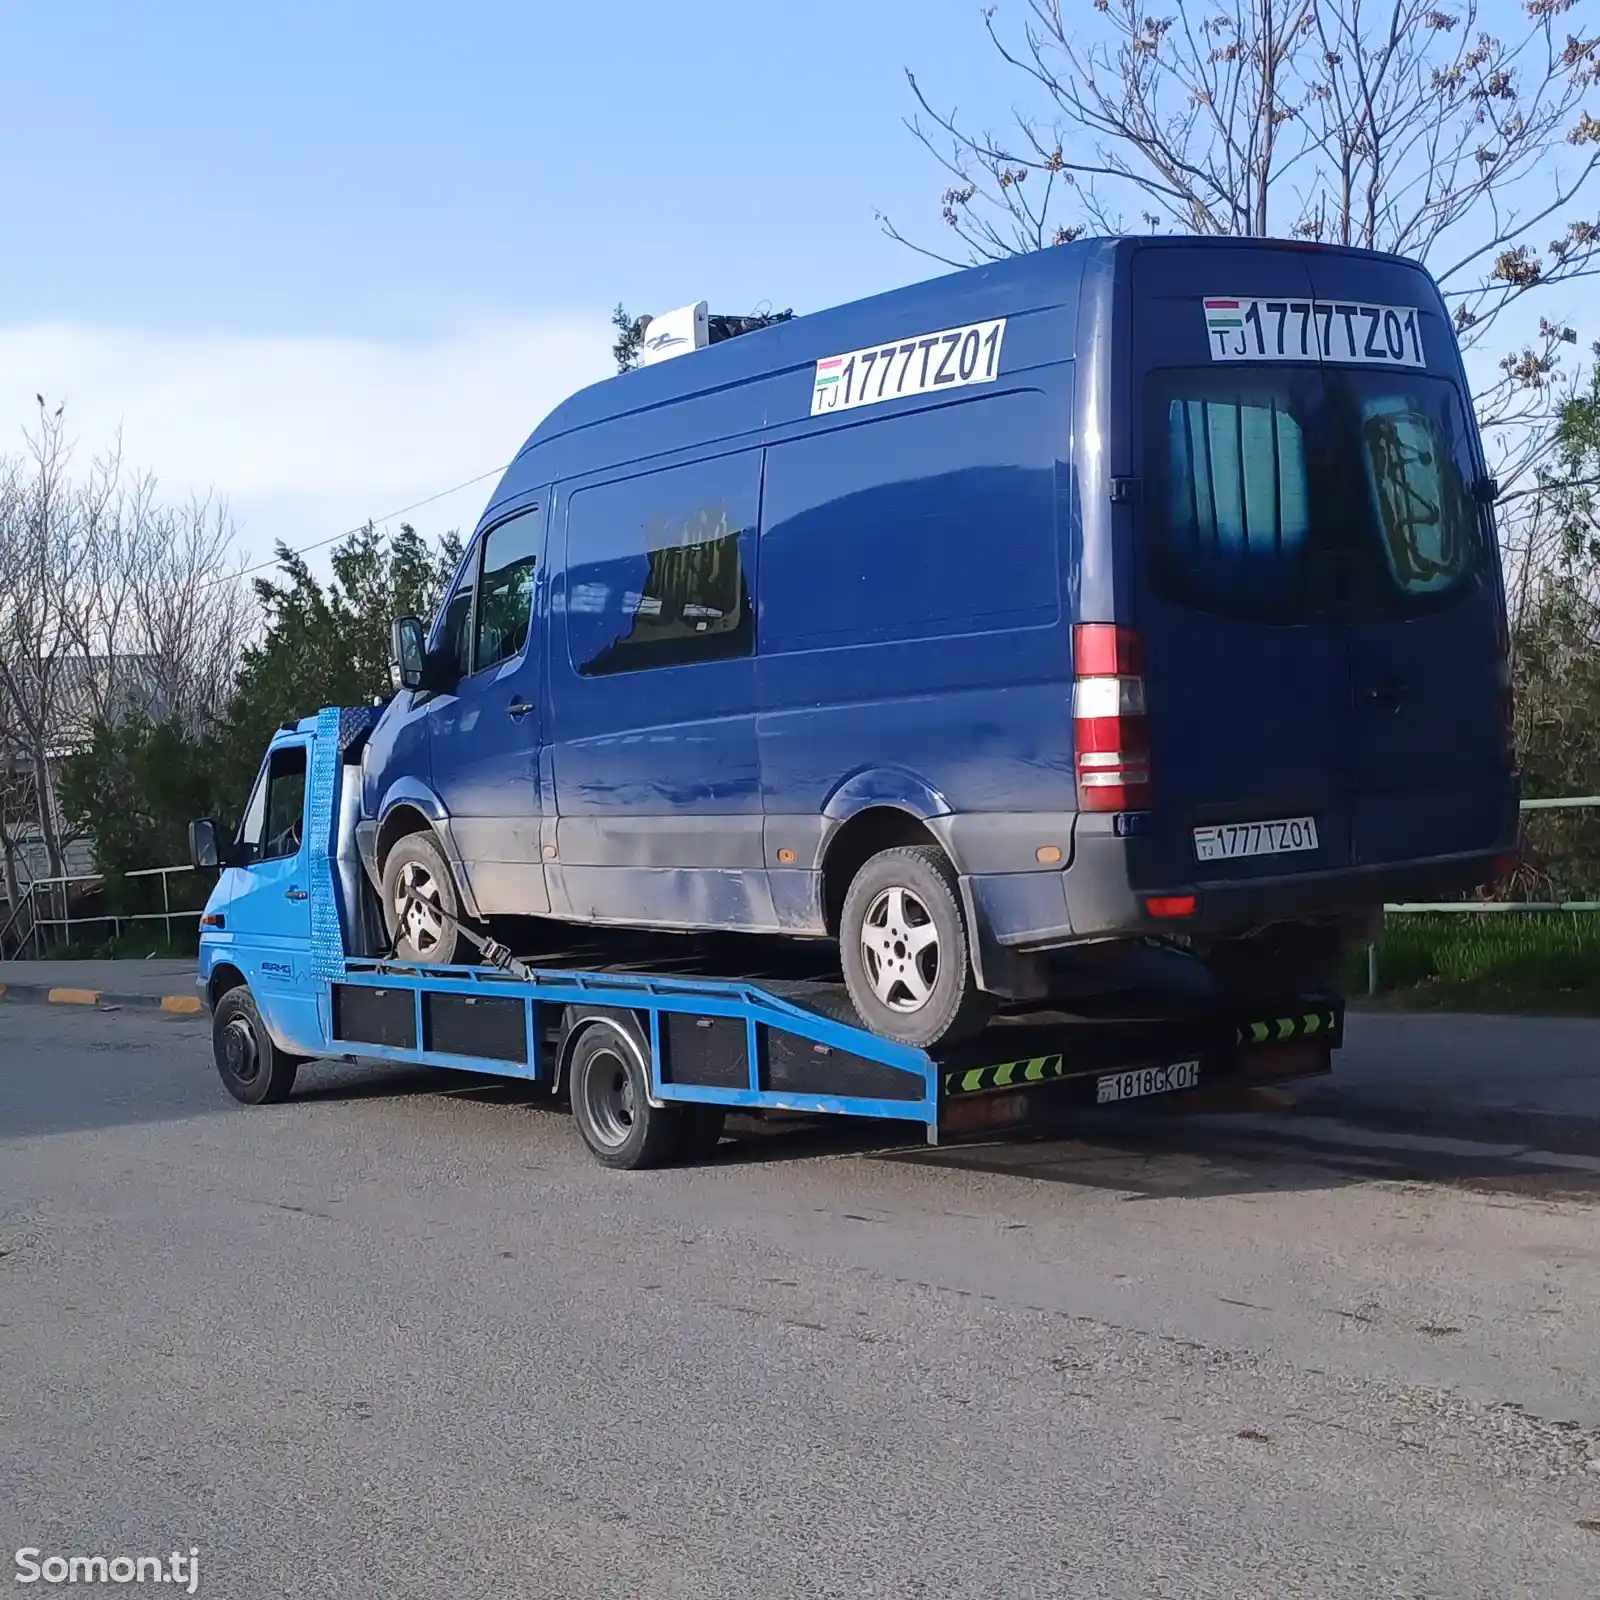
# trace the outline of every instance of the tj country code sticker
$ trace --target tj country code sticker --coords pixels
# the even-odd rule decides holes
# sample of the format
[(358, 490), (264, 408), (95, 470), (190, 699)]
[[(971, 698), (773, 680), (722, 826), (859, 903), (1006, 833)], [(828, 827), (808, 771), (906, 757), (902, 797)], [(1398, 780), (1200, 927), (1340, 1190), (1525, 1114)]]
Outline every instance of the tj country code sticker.
[(997, 375), (1006, 320), (1002, 318), (824, 358), (816, 363), (811, 414), (816, 415), (914, 395), (993, 381)]
[(1323, 300), (1272, 300), (1248, 297), (1207, 297), (1202, 301), (1213, 361), (1318, 360), (1347, 363), (1396, 365), (1419, 368), (1425, 366), (1418, 308)]

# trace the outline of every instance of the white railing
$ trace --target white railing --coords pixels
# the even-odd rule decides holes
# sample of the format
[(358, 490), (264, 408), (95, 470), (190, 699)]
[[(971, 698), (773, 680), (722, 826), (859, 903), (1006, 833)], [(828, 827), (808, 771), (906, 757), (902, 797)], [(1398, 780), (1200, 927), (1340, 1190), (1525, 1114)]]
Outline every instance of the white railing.
[[(120, 937), (125, 924), (161, 921), (170, 944), (173, 922), (199, 918), (199, 910), (171, 909), (170, 879), (174, 875), (196, 873), (196, 867), (185, 865), (136, 870), (120, 875), (128, 879), (160, 877), (162, 886), (162, 910), (149, 912), (96, 912), (73, 915), (72, 895), (74, 888), (97, 884), (104, 885), (107, 880), (103, 874), (64, 875), (32, 879), (0, 934), (0, 941), (27, 916), (27, 928), (21, 933), (14, 957), (21, 959), (32, 948), (34, 956), (41, 956), (48, 943), (71, 944), (74, 929), (111, 926), (113, 937)], [(59, 930), (59, 939), (46, 940), (45, 930)]]
[[(1384, 915), (1437, 914), (1490, 914), (1530, 912), (1583, 913), (1600, 912), (1600, 900), (1574, 900), (1570, 901), (1508, 901), (1410, 902), (1385, 904)], [(1522, 812), (1600, 808), (1600, 796), (1524, 800), (1520, 803)], [(1375, 943), (1367, 946), (1367, 989), (1369, 995), (1376, 993), (1378, 984), (1378, 948)]]

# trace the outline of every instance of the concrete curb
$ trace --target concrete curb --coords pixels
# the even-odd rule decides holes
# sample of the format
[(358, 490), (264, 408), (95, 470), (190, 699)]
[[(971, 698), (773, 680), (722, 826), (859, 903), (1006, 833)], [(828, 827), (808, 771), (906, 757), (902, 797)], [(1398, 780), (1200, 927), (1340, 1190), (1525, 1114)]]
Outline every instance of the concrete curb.
[(28, 1003), (158, 1010), (175, 1015), (193, 1015), (203, 1012), (204, 1004), (199, 994), (159, 995), (122, 993), (81, 988), (28, 984), (0, 983), (0, 999)]

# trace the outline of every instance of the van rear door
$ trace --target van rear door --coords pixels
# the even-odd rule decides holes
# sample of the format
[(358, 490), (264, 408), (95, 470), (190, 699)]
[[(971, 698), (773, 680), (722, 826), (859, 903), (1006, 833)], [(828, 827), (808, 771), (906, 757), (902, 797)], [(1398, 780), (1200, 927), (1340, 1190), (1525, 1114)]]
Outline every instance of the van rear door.
[[(1510, 793), (1509, 682), (1503, 626), (1504, 606), (1491, 511), (1473, 493), (1484, 467), (1453, 336), (1435, 288), (1424, 273), (1403, 263), (1315, 253), (1306, 258), (1319, 301), (1370, 308), (1352, 317), (1363, 360), (1330, 363), (1330, 382), (1338, 382), (1353, 440), (1349, 514), (1369, 530), (1374, 557), (1372, 593), (1351, 609), (1349, 628), (1353, 700), (1352, 829), (1354, 861), (1361, 866), (1488, 850), (1506, 836)], [(1369, 346), (1392, 356), (1395, 332), (1409, 364), (1368, 358)], [(1332, 353), (1349, 357), (1341, 326), (1332, 342)]]
[(1154, 887), (1331, 870), (1350, 865), (1351, 666), (1348, 630), (1341, 622), (1316, 615), (1309, 604), (1310, 542), (1323, 398), (1314, 342), (1310, 361), (1213, 359), (1212, 342), (1232, 353), (1255, 334), (1242, 315), (1253, 299), (1284, 306), (1292, 337), (1313, 294), (1304, 254), (1210, 246), (1136, 249), (1132, 261), (1131, 382), (1133, 469), (1140, 481), (1135, 549), (1117, 551), (1140, 571), (1137, 622), (1144, 649), (1154, 807), (1145, 855)]

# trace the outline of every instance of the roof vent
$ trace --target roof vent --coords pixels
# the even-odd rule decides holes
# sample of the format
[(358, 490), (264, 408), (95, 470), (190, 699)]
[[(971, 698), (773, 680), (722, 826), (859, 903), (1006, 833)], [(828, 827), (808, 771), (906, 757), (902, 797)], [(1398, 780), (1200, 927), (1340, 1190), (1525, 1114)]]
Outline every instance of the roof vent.
[(651, 318), (645, 329), (640, 352), (640, 365), (649, 365), (706, 347), (710, 342), (706, 301)]
[(794, 316), (792, 310), (744, 315), (708, 315), (706, 301), (649, 319), (645, 327), (640, 352), (640, 365), (648, 365), (712, 345), (789, 320)]

